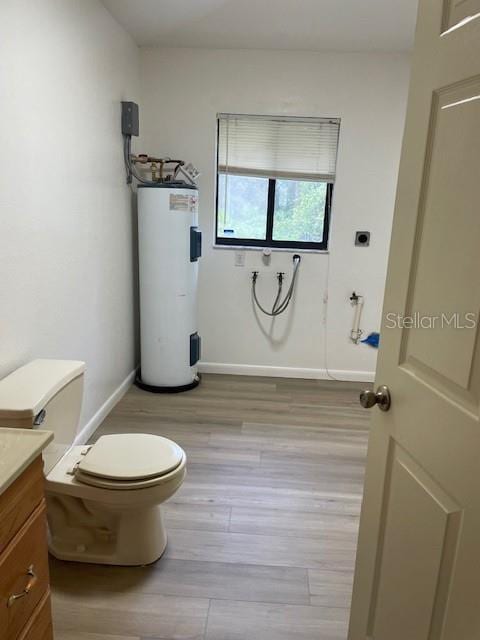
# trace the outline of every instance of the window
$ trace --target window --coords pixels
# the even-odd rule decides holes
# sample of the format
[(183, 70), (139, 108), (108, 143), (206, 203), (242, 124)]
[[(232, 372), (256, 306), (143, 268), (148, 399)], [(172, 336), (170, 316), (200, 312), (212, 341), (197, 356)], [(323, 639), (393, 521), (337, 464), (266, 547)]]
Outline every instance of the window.
[(292, 118), (219, 114), (218, 121), (216, 244), (223, 245), (258, 246), (313, 249), (327, 249), (328, 237), (340, 123), (338, 119)]

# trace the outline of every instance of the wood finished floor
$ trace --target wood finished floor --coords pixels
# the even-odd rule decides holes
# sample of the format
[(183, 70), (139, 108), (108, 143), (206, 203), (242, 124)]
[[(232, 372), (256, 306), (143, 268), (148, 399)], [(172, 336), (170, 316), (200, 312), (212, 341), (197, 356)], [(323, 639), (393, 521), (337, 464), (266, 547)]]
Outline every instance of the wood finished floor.
[(346, 640), (348, 617), (367, 442), (369, 414), (358, 405), (358, 392), (363, 384), (211, 375), (205, 375), (200, 388), (180, 395), (154, 395), (132, 388), (96, 432), (93, 440), (106, 433), (147, 432), (167, 436), (178, 442), (188, 453), (188, 475), (180, 491), (164, 506), (169, 540), (165, 556), (153, 566), (130, 568), (51, 562), (55, 640)]

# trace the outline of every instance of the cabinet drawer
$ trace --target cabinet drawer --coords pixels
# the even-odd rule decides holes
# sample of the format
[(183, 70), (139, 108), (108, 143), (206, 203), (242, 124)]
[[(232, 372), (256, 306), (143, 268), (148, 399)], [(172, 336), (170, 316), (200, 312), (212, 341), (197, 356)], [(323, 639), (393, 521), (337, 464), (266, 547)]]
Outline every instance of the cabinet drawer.
[(53, 633), (51, 613), (50, 593), (47, 592), (37, 607), (29, 621), (19, 637), (18, 640), (53, 640)]
[(0, 555), (12, 539), (42, 500), (43, 496), (44, 488), (43, 463), (40, 457), (30, 464), (30, 465), (0, 497)]
[(0, 639), (5, 640), (15, 640), (27, 623), (29, 619), (47, 591), (49, 582), (45, 506), (43, 501), (8, 546), (0, 557)]

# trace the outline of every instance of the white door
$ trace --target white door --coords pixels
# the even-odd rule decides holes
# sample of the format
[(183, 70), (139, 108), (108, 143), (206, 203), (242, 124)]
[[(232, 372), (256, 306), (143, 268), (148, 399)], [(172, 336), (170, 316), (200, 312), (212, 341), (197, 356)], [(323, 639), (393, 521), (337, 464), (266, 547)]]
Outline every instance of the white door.
[(401, 164), (385, 302), (377, 384), (389, 386), (392, 404), (389, 412), (372, 407), (372, 423), (349, 634), (351, 640), (480, 640), (480, 346), (478, 325), (471, 327), (480, 310), (480, 0), (420, 0), (419, 14), (405, 137)]

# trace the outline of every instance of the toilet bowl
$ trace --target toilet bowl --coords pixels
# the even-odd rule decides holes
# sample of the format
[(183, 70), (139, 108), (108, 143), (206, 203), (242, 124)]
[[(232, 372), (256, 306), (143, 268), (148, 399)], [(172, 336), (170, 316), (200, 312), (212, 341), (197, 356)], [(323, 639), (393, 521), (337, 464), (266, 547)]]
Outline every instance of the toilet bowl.
[(72, 446), (80, 413), (85, 365), (77, 361), (36, 360), (19, 369), (0, 381), (0, 427), (42, 428), (54, 431), (55, 440), (44, 453), (50, 553), (59, 559), (93, 563), (123, 565), (139, 565), (152, 563), (164, 553), (167, 538), (160, 505), (175, 493), (183, 482), (186, 472), (186, 454), (175, 442), (161, 436), (141, 433), (104, 435), (91, 446)]

